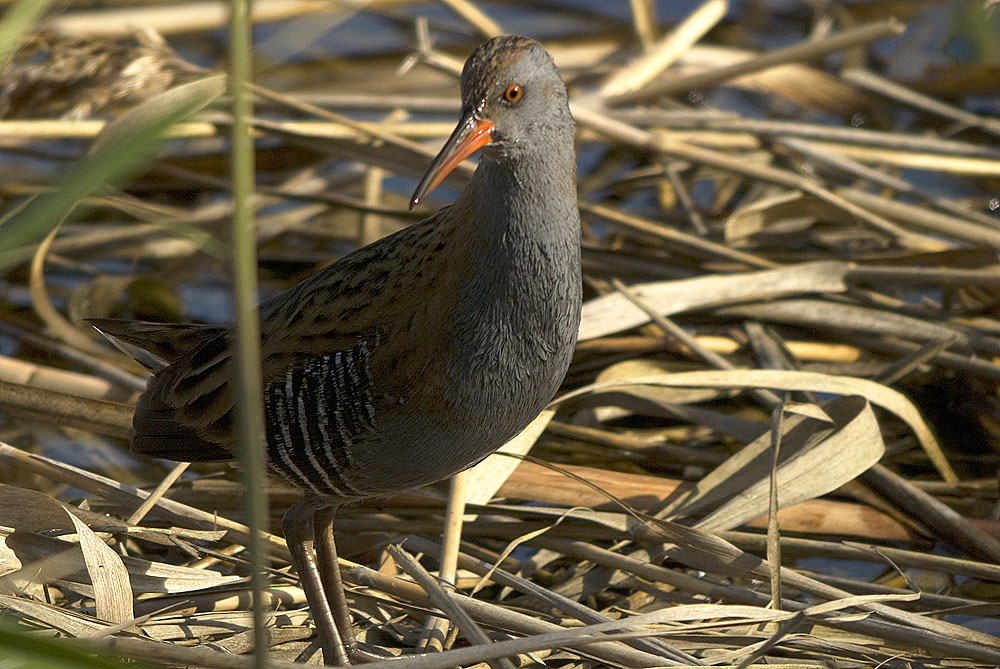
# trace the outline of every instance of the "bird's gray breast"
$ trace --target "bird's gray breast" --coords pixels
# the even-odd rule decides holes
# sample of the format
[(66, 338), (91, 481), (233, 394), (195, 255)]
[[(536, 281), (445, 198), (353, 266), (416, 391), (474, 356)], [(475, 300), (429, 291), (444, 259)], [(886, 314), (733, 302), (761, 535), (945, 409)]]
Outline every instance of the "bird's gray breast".
[(476, 428), (470, 438), (482, 444), (484, 450), (495, 449), (529, 423), (552, 397), (558, 388), (570, 363), (580, 319), (579, 247), (573, 241), (545, 243), (534, 240), (513, 240), (516, 250), (485, 262), (486, 269), (464, 285), (457, 320), (451, 331), (452, 346), (456, 353), (448, 363), (449, 397), (459, 413), (468, 413)]

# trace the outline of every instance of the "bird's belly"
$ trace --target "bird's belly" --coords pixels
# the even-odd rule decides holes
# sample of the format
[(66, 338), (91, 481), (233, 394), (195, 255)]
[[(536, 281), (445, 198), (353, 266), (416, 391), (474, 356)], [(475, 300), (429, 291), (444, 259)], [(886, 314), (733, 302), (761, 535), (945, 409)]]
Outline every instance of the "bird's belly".
[[(523, 429), (551, 399), (566, 372), (573, 349), (572, 336), (529, 337), (506, 329), (507, 341), (496, 340), (505, 334), (503, 328), (465, 329), (464, 334), (477, 336), (474, 342), (439, 341), (435, 347), (424, 337), (424, 347), (437, 349), (416, 369), (405, 354), (372, 370), (371, 382), (354, 387), (334, 387), (317, 379), (352, 376), (348, 374), (317, 373), (289, 376), (268, 395), (269, 424), (280, 428), (268, 431), (269, 453), (273, 468), (309, 494), (349, 500), (377, 496), (438, 481), (479, 462)], [(368, 374), (367, 366), (357, 363), (358, 378)], [(343, 371), (345, 357), (341, 356), (338, 370)], [(360, 352), (349, 360), (363, 360)], [(479, 339), (488, 333), (493, 339)]]
[(405, 400), (392, 400), (393, 407), (376, 407), (374, 424), (370, 428), (348, 432), (337, 428), (345, 423), (339, 412), (286, 417), (280, 429), (269, 434), (269, 457), (272, 468), (308, 494), (346, 500), (385, 495), (397, 491), (438, 481), (473, 465), (498, 448), (527, 424), (545, 402), (537, 408), (506, 402), (477, 402), (475, 407), (444, 401), (435, 392), (433, 397), (421, 397), (419, 393)]
[[(391, 398), (392, 406), (376, 406), (373, 429), (335, 439), (306, 451), (284, 453), (272, 448), (272, 465), (293, 483), (317, 495), (346, 499), (376, 497), (442, 480), (479, 462), (523, 429), (545, 405), (555, 391), (565, 366), (547, 375), (557, 379), (546, 384), (528, 383), (521, 375), (503, 371), (480, 371), (475, 377), (442, 395), (440, 388), (427, 388), (426, 394), (418, 391), (406, 399)], [(327, 416), (323, 424), (337, 425), (338, 416)], [(298, 471), (288, 473), (290, 460)]]

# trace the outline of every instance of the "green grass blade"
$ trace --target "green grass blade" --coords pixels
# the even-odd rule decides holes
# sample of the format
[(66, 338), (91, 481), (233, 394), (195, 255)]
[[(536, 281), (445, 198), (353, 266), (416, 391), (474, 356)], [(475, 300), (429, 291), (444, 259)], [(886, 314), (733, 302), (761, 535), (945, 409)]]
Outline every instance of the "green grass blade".
[(91, 151), (68, 170), (55, 191), (37, 196), (0, 225), (0, 271), (5, 271), (23, 255), (14, 252), (39, 242), (54, 227), (71, 214), (83, 199), (105, 184), (119, 182), (140, 169), (143, 164), (151, 160), (164, 140), (165, 133), (171, 125), (184, 120), (210, 103), (224, 91), (225, 79), (221, 74), (179, 86), (151, 98), (109, 123), (95, 139)]
[(22, 36), (33, 28), (39, 19), (52, 4), (52, 0), (20, 0), (4, 12), (3, 18), (0, 22), (0, 72), (5, 71), (13, 54), (20, 43)]

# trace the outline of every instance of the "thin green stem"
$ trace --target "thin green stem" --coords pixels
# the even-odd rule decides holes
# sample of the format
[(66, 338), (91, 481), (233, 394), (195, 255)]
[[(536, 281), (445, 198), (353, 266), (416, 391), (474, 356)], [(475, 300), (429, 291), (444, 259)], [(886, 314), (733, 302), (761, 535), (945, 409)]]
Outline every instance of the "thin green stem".
[(266, 546), (261, 535), (269, 518), (266, 488), (263, 484), (266, 473), (264, 446), (264, 423), (261, 394), (260, 337), (257, 303), (257, 262), (253, 204), (254, 172), (254, 150), (251, 132), (252, 104), (249, 83), (251, 76), (252, 50), (249, 0), (233, 0), (230, 30), (230, 75), (233, 117), (231, 160), (233, 209), (232, 240), (235, 311), (235, 346), (234, 395), (236, 406), (235, 436), (245, 484), (247, 521), (251, 531), (249, 544), (255, 642), (255, 666), (262, 669), (267, 666), (267, 618), (264, 609)]

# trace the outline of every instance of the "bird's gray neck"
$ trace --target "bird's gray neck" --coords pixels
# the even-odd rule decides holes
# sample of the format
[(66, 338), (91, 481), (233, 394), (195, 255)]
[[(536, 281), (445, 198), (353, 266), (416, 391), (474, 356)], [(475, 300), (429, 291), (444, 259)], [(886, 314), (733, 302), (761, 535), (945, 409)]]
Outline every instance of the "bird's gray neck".
[(578, 254), (580, 224), (576, 195), (576, 162), (571, 151), (540, 152), (539, 159), (497, 160), (484, 154), (471, 182), (453, 207), (469, 211), (470, 229), (465, 230), (473, 244), (493, 247), (502, 253), (516, 255), (520, 251), (529, 251), (540, 245), (569, 245), (575, 247)]
[(523, 349), (516, 352), (529, 357), (545, 353), (527, 350), (533, 347), (550, 352), (572, 346), (579, 323), (581, 285), (580, 262), (580, 222), (576, 196), (575, 159), (570, 151), (548, 152), (544, 160), (494, 161), (485, 156), (471, 182), (453, 208), (466, 215), (454, 217), (463, 221), (455, 231), (465, 262), (459, 281), (461, 298), (458, 313), (474, 315), (461, 329), (471, 333), (479, 331), (482, 337), (508, 337), (510, 346)]
[[(454, 230), (461, 269), (455, 279), (459, 287), (449, 347), (461, 353), (449, 360), (446, 373), (453, 386), (448, 398), (456, 412), (466, 406), (487, 406), (468, 422), (457, 421), (462, 425), (476, 425), (485, 444), (499, 438), (501, 443), (513, 435), (511, 425), (525, 426), (555, 393), (569, 365), (579, 326), (582, 285), (580, 271), (580, 225), (575, 186), (575, 161), (570, 150), (568, 160), (494, 162), (485, 158), (453, 209), (460, 228)], [(486, 380), (469, 387), (468, 379)]]

